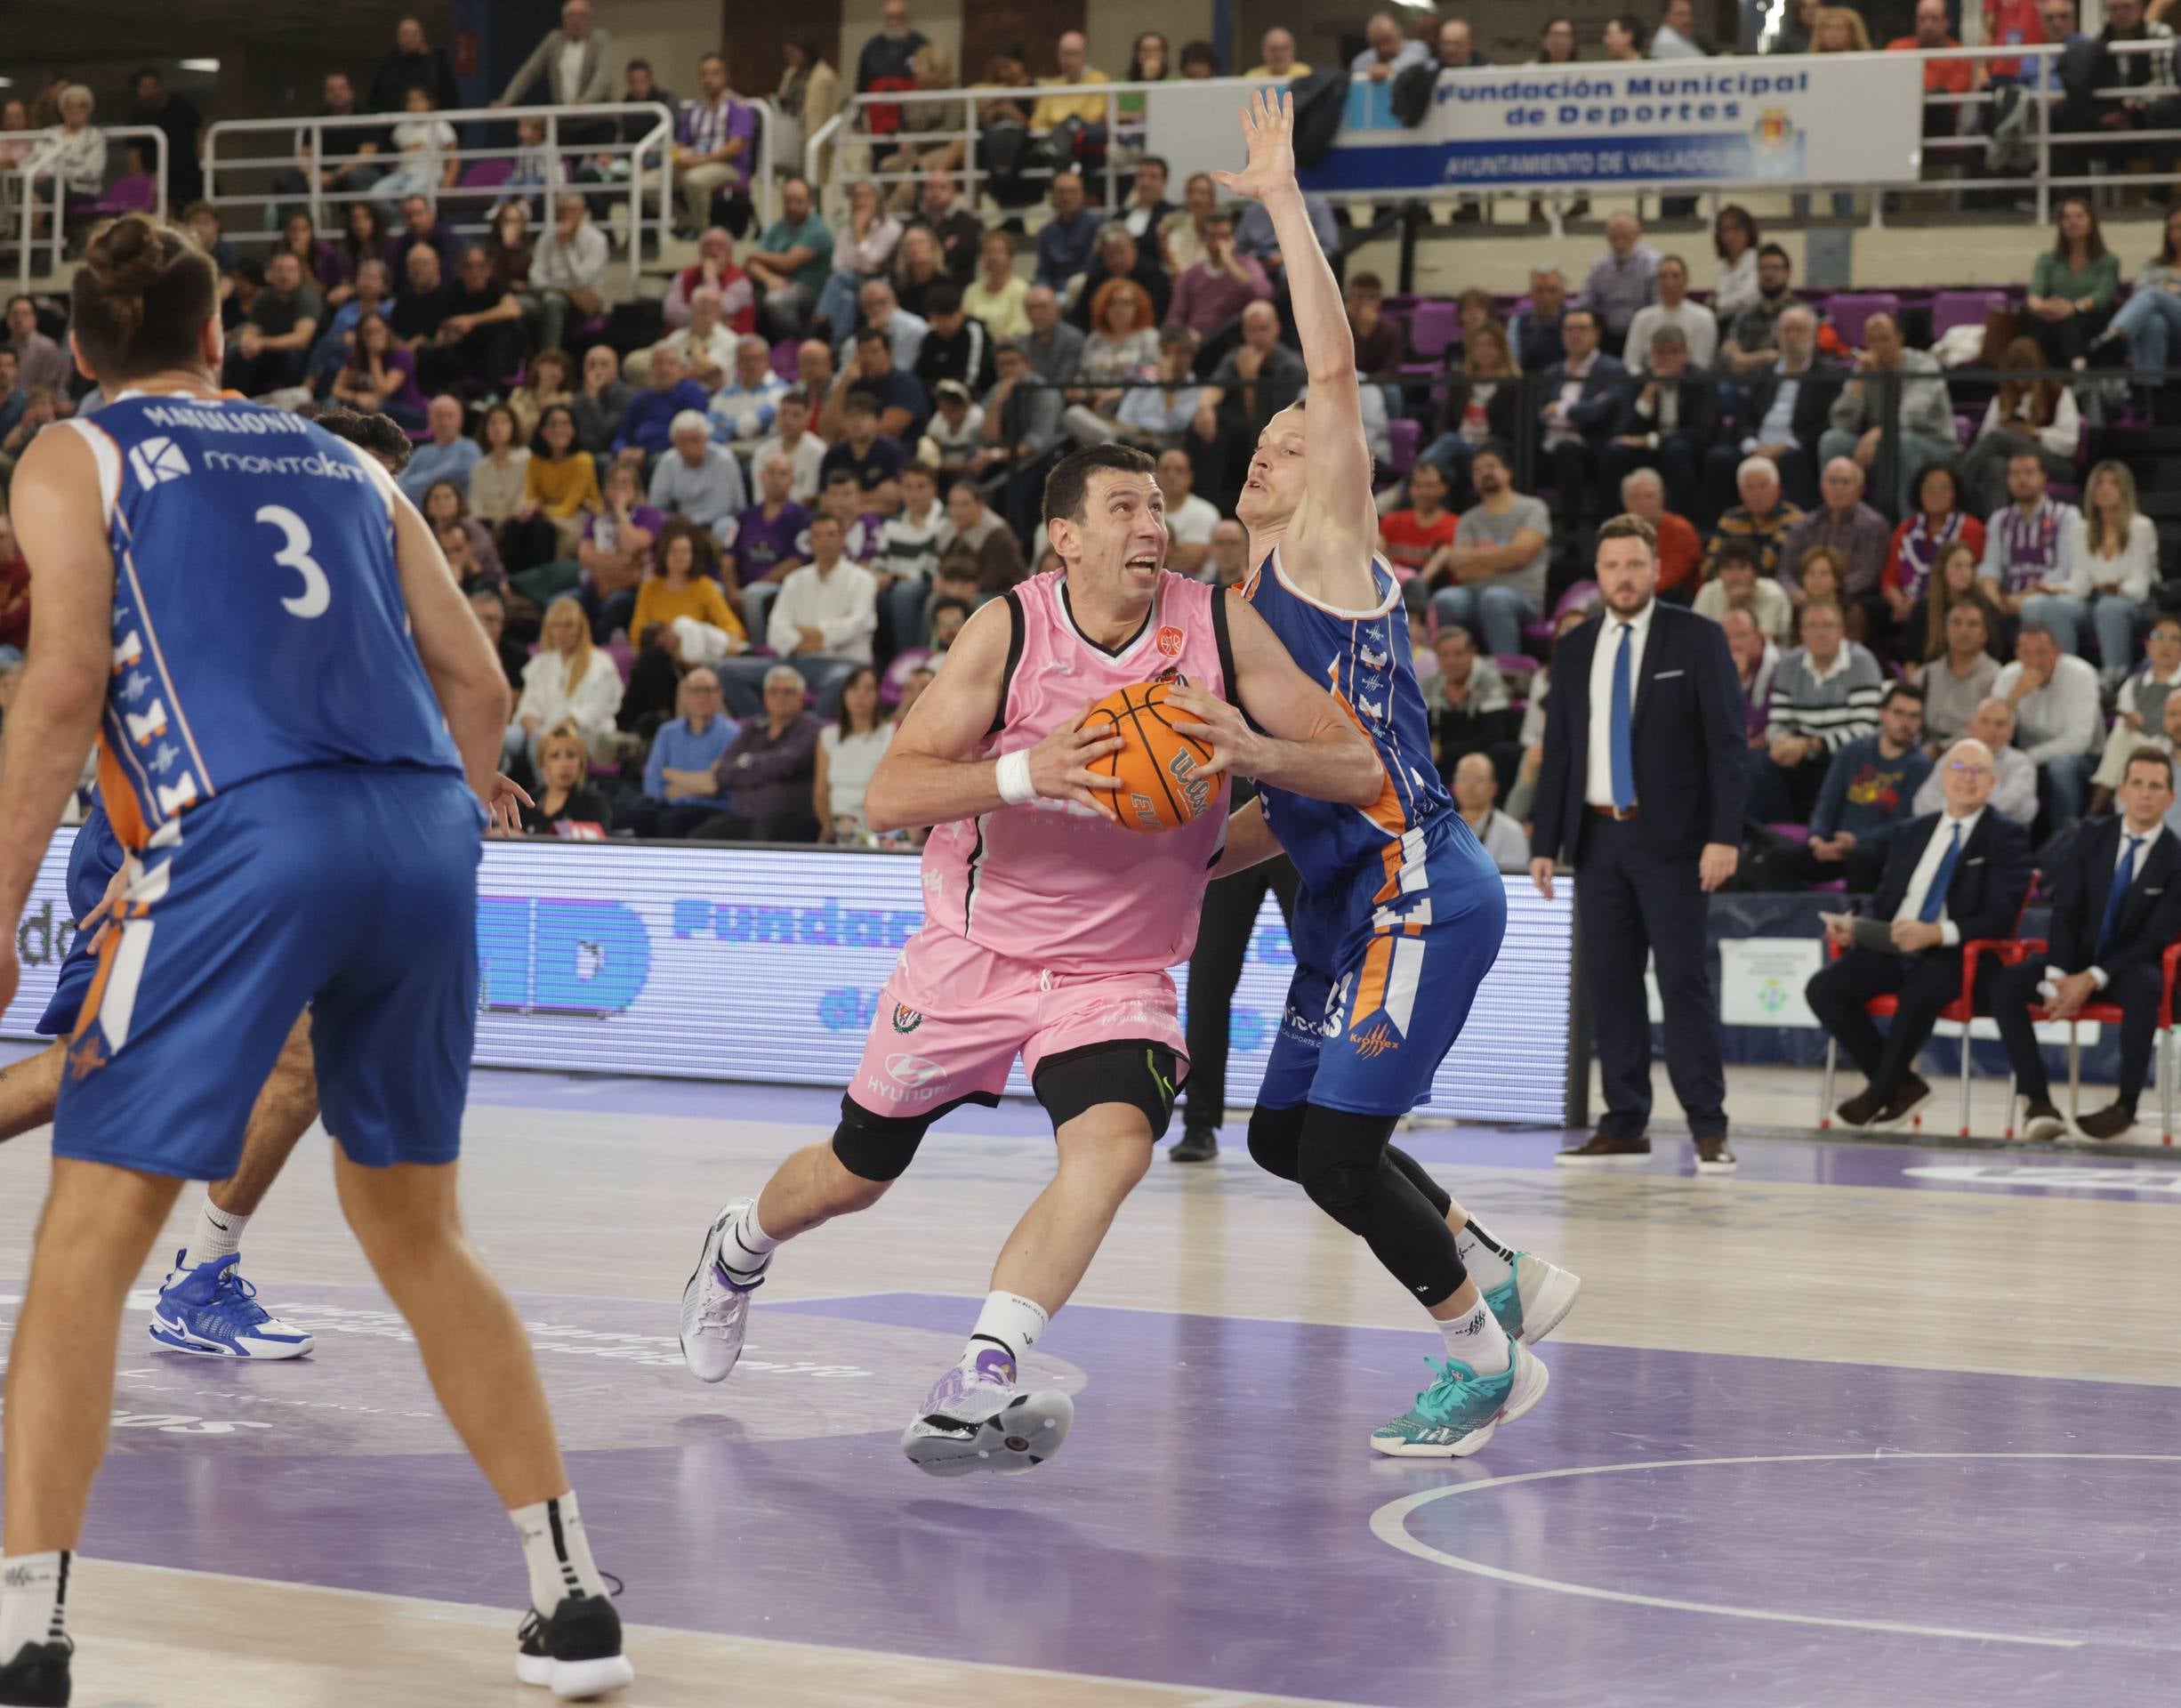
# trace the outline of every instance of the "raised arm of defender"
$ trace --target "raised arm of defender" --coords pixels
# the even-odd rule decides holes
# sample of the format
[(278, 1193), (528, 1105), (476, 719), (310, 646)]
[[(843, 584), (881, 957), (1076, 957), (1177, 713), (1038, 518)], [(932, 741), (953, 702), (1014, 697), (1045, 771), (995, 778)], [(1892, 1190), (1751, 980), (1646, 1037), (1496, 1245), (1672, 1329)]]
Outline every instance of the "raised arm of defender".
[(1292, 96), (1260, 89), (1242, 113), (1249, 158), (1242, 173), (1216, 172), (1211, 175), (1227, 189), (1262, 202), (1271, 217), (1284, 267), (1310, 385), (1304, 422), (1307, 491), (1288, 536), (1337, 549), (1353, 536), (1365, 562), (1376, 541), (1378, 519), (1372, 487), (1372, 462), (1364, 431), (1352, 334), (1336, 279), (1310, 224), (1297, 177), (1292, 148)]

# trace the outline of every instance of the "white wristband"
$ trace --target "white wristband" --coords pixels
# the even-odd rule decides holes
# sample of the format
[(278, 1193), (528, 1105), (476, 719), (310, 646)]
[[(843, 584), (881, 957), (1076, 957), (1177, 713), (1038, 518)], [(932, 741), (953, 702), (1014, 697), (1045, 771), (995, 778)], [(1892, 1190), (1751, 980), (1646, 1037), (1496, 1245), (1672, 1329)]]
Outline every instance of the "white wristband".
[(1000, 756), (995, 765), (995, 784), (1004, 803), (1014, 805), (1026, 804), (1038, 799), (1038, 792), (1031, 778), (1029, 754), (1027, 750), (1019, 750)]

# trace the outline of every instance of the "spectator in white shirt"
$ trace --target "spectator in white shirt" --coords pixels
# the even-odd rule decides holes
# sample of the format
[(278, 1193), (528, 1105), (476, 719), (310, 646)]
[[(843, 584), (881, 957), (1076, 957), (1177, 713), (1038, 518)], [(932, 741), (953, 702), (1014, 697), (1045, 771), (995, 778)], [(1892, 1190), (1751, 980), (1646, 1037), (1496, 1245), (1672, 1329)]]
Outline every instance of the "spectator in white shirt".
[(611, 753), (624, 685), (613, 657), (592, 643), (590, 621), (577, 599), (565, 594), (549, 604), (541, 624), (541, 648), (524, 668), (522, 689), (506, 738), (503, 763), (511, 767), (526, 759), (535, 767), (540, 737), (566, 719), (575, 723), (593, 757), (603, 760)]
[(1392, 12), (1380, 12), (1371, 16), (1364, 33), (1370, 45), (1356, 56), (1351, 66), (1351, 77), (1385, 83), (1412, 65), (1428, 62), (1432, 55), (1424, 43), (1407, 35), (1403, 25)]
[(766, 637), (774, 652), (794, 659), (822, 699), (821, 674), (829, 685), (852, 664), (872, 662), (876, 618), (876, 579), (869, 571), (842, 558), (844, 534), (838, 519), (824, 512), (813, 518), (809, 528), (812, 561), (789, 574), (771, 607)]
[(1453, 789), (1459, 810), (1489, 855), (1501, 871), (1522, 871), (1527, 869), (1530, 842), (1520, 824), (1497, 807), (1498, 778), (1492, 759), (1485, 753), (1474, 752), (1462, 756), (1454, 766)]
[(1706, 57), (1704, 51), (1695, 41), (1695, 12), (1693, 0), (1666, 0), (1661, 20), (1649, 46), (1649, 57), (1658, 60), (1701, 59)]
[[(2012, 745), (2016, 724), (2013, 709), (2005, 699), (1992, 697), (1982, 702), (1972, 717), (1963, 736), (1984, 743), (1993, 757), (1996, 780), (1989, 805), (2026, 830), (2032, 826), (2039, 811), (2038, 768), (2026, 753)], [(1911, 812), (1919, 818), (1941, 810), (1945, 804), (1944, 767), (1935, 765), (1911, 802)]]
[(1198, 576), (1210, 552), (1213, 530), (1220, 519), (1216, 507), (1193, 492), (1193, 468), (1187, 452), (1178, 447), (1166, 449), (1158, 455), (1155, 479), (1164, 499), (1166, 522), (1170, 538), (1168, 568), (1187, 576)]
[(780, 401), (788, 390), (786, 383), (771, 366), (769, 349), (761, 337), (747, 335), (732, 342), (731, 376), (718, 386), (708, 406), (715, 437), (723, 441), (753, 442), (763, 439), (772, 430)]
[(785, 388), (778, 395), (773, 420), (775, 430), (773, 436), (759, 442), (752, 455), (752, 465), (761, 469), (775, 455), (786, 458), (793, 474), (788, 495), (800, 504), (809, 505), (817, 497), (822, 476), (822, 463), (828, 445), (809, 429), (810, 397), (801, 386)]
[(562, 340), (571, 312), (580, 321), (589, 321), (603, 312), (602, 283), (610, 256), (607, 237), (590, 220), (587, 205), (581, 194), (565, 193), (555, 198), (555, 224), (540, 237), (532, 255), (527, 285), (540, 301), (539, 343), (542, 349), (567, 348)]
[(2089, 810), (2093, 817), (2109, 809), (2113, 794), (2125, 778), (2128, 756), (2138, 746), (2161, 745), (2169, 707), (2181, 708), (2181, 616), (2162, 615), (2153, 623), (2146, 645), (2147, 659), (2144, 667), (2122, 683), (2118, 693), (2114, 718), (2096, 774)]
[(738, 461), (729, 448), (712, 441), (711, 422), (694, 409), (680, 412), (670, 423), (671, 448), (656, 459), (648, 493), (650, 504), (664, 513), (682, 515), (708, 532), (717, 534), (722, 523), (739, 515), (747, 504), (745, 484)]
[(1662, 327), (1671, 326), (1682, 331), (1686, 341), (1690, 369), (1701, 372), (1710, 367), (1717, 350), (1718, 322), (1711, 310), (1688, 298), (1689, 276), (1686, 262), (1678, 254), (1662, 256), (1654, 278), (1658, 300), (1638, 310), (1630, 324), (1624, 361), (1633, 375), (1648, 374), (1653, 335)]
[(648, 383), (650, 354), (661, 348), (672, 348), (681, 355), (685, 371), (708, 391), (716, 391), (736, 366), (737, 338), (722, 321), (723, 294), (716, 286), (699, 286), (690, 296), (691, 318), (688, 325), (668, 334), (648, 351), (632, 354), (624, 367), (624, 376), (636, 385)]
[(2067, 653), (2080, 653), (2080, 626), (2087, 617), (2096, 633), (2105, 686), (2118, 686), (2134, 659), (2134, 625), (2144, 609), (2158, 571), (2158, 542), (2154, 523), (2137, 510), (2136, 479), (2125, 463), (2107, 459), (2092, 469), (2085, 493), (2084, 508), (2067, 518), (2069, 581), (2065, 593), (2040, 596), (2024, 602), (2024, 619), (2044, 621)]
[(2017, 636), (2016, 661), (2001, 668), (1992, 691), (2014, 709), (2022, 747), (2038, 769), (2044, 784), (2049, 828), (2056, 833), (2080, 818), (2086, 789), (2103, 745), (2104, 729), (2097, 673), (2086, 660), (2064, 653), (2051, 630), (2041, 623), (2025, 621)]

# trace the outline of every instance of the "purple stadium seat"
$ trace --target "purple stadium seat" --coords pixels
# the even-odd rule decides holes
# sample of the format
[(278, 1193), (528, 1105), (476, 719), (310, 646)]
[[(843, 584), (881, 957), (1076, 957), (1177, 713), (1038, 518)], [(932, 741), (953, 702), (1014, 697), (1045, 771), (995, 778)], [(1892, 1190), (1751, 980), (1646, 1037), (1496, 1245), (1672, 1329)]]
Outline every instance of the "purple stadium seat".
[(1842, 342), (1852, 348), (1861, 348), (1865, 323), (1872, 315), (1882, 312), (1897, 318), (1901, 310), (1900, 296), (1895, 292), (1836, 293), (1827, 305), (1826, 315)]
[(1449, 345), (1453, 342), (1457, 326), (1456, 311), (1453, 302), (1442, 300), (1419, 302), (1410, 321), (1410, 349), (1412, 356), (1420, 359), (1428, 359), (1436, 363), (1443, 358)]
[(616, 665), (624, 686), (630, 678), (633, 657), (633, 649), (627, 640), (616, 640), (606, 643), (604, 649)]
[(2005, 291), (1991, 290), (1938, 291), (1932, 302), (1932, 336), (1936, 342), (1949, 331), (1962, 325), (1984, 326), (1992, 311), (2007, 307), (2008, 299)]
[(157, 205), (157, 187), (155, 179), (146, 174), (132, 174), (118, 178), (100, 198), (88, 203), (72, 203), (68, 209), (68, 217), (82, 219), (103, 219), (132, 213), (154, 214)]
[(459, 180), (460, 187), (472, 189), (491, 189), (504, 183), (512, 175), (513, 162), (508, 158), (478, 159), (468, 163), (463, 168)]
[(1421, 431), (1420, 424), (1412, 419), (1401, 418), (1389, 421), (1388, 426), (1389, 446), (1386, 473), (1396, 476), (1405, 476), (1416, 461)]
[(797, 351), (797, 341), (792, 338), (780, 341), (772, 347), (770, 353), (770, 364), (774, 372), (785, 382), (793, 383), (798, 379)]

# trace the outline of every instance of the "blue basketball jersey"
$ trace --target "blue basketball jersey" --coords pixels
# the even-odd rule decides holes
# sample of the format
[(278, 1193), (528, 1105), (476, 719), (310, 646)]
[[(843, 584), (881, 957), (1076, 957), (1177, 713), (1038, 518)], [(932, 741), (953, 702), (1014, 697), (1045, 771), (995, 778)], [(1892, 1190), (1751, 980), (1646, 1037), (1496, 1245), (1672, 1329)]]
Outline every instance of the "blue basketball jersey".
[(1242, 584), (1241, 592), (1273, 630), (1304, 673), (1328, 689), (1370, 737), (1385, 768), (1385, 785), (1378, 800), (1362, 809), (1311, 799), (1266, 785), (1259, 789), (1270, 826), (1311, 891), (1325, 895), (1348, 879), (1367, 874), (1374, 888), (1405, 865), (1421, 866), (1410, 838), (1450, 809), (1451, 802), (1432, 758), (1428, 716), (1412, 665), (1409, 629), (1397, 581), (1383, 564), (1373, 560), (1371, 573), (1381, 597), (1368, 611), (1342, 611), (1319, 603), (1298, 591), (1284, 575), (1277, 546)]
[(121, 842), (136, 850), (164, 823), (237, 785), (278, 771), (342, 765), (463, 772), (410, 632), (394, 551), (395, 486), (377, 461), (294, 415), (248, 402), (125, 391), (92, 418), (69, 422), (98, 456), (115, 562), (112, 672), (101, 736), (100, 790)]

